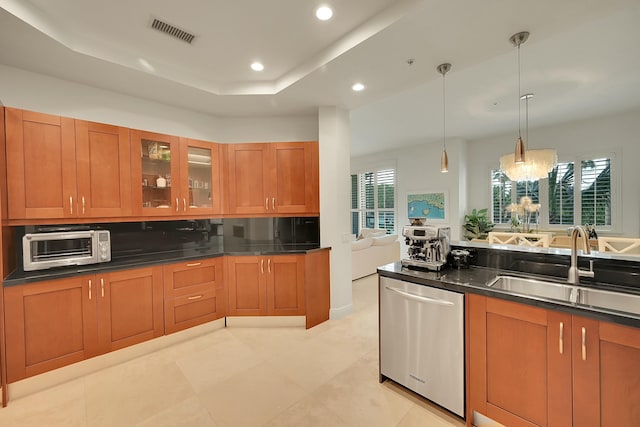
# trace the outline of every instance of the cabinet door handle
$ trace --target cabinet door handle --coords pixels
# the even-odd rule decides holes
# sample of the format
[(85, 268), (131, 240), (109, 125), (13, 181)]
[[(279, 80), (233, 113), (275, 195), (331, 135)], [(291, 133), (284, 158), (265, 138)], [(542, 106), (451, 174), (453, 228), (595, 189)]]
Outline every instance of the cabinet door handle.
[(101, 285), (101, 297), (105, 298), (104, 297), (104, 279), (102, 278), (100, 279)]
[(199, 266), (203, 263), (199, 262), (195, 262), (197, 263), (189, 263), (185, 265), (188, 267), (192, 267)]
[(186, 198), (183, 198), (183, 211), (186, 212), (187, 208), (186, 202)]
[(70, 208), (70, 214), (73, 215), (73, 198), (70, 194), (69, 198)]
[(176, 212), (179, 212), (179, 200), (177, 196), (175, 201), (176, 203)]
[(264, 274), (264, 259), (261, 259), (261, 273)]
[(272, 197), (272, 209), (275, 210), (275, 197)]
[(199, 299), (203, 297), (203, 295), (196, 295), (198, 296), (193, 296), (186, 298), (189, 300), (194, 300)]
[(92, 298), (92, 281), (90, 278), (88, 282), (88, 289), (89, 287), (88, 295), (90, 301)]
[(585, 361), (586, 361), (587, 357), (586, 350), (586, 328), (584, 327), (581, 328), (582, 336), (581, 346), (582, 348), (582, 360)]
[(562, 354), (563, 354), (563, 332), (564, 326), (563, 322), (560, 322), (559, 327), (559, 353)]
[(269, 209), (268, 198), (268, 196), (265, 200), (265, 209), (267, 210)]
[(82, 213), (84, 216), (85, 212), (85, 198), (83, 195), (81, 199), (82, 207)]
[(271, 273), (271, 260), (269, 257), (268, 262), (268, 272)]

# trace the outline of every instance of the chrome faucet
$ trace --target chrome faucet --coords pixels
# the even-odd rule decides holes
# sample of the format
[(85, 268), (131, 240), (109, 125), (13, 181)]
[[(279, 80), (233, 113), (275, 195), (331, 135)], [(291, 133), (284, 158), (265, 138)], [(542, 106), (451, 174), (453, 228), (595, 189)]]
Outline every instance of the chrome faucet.
[(571, 264), (568, 273), (568, 282), (575, 285), (579, 284), (579, 279), (581, 276), (588, 277), (594, 277), (593, 266), (593, 260), (590, 260), (590, 270), (582, 270), (578, 268), (577, 261), (577, 240), (579, 235), (581, 236), (583, 241), (585, 254), (590, 254), (590, 248), (588, 240), (588, 234), (584, 228), (578, 225), (573, 228), (571, 236)]

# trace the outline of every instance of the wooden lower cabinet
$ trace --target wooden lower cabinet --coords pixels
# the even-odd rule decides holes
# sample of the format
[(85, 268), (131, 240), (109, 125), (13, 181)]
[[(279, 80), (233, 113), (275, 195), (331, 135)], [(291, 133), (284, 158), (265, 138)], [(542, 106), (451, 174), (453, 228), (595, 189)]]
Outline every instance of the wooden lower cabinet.
[(223, 273), (223, 257), (218, 258), (185, 262), (164, 266), (165, 330), (167, 334), (175, 332), (224, 317), (226, 313), (224, 278)]
[(122, 348), (164, 335), (163, 308), (163, 296), (162, 267), (149, 267), (140, 269), (103, 273), (95, 276), (96, 296), (98, 311), (98, 325), (99, 353), (104, 353)]
[(77, 362), (97, 354), (97, 330), (95, 292), (89, 299), (89, 283), (86, 276), (8, 287), (4, 288), (5, 300), (6, 340), (7, 358), (7, 379), (9, 383), (73, 363)]
[(13, 382), (101, 354), (163, 335), (162, 309), (162, 267), (145, 268), (34, 283), (5, 288), (5, 308), (7, 351), (7, 382)]
[(573, 340), (573, 426), (640, 426), (640, 329), (574, 316), (572, 330)]
[(640, 362), (640, 330), (528, 305), (476, 295), (468, 294), (467, 314), (468, 324), (468, 425), (472, 424), (474, 411), (508, 426), (607, 426), (640, 425), (640, 410), (637, 404), (640, 398), (640, 373), (637, 367)]
[(305, 315), (305, 282), (304, 255), (277, 255), (273, 256), (231, 256), (227, 257), (228, 315)]

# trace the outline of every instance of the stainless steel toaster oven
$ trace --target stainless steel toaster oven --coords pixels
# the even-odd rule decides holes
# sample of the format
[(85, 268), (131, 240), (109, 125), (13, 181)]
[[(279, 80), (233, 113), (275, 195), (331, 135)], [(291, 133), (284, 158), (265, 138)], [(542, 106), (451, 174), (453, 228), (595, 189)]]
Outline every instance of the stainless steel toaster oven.
[(106, 230), (75, 230), (73, 231), (60, 231), (29, 233), (25, 234), (22, 239), (23, 253), (23, 270), (28, 271), (75, 265), (84, 265), (111, 261), (110, 231)]

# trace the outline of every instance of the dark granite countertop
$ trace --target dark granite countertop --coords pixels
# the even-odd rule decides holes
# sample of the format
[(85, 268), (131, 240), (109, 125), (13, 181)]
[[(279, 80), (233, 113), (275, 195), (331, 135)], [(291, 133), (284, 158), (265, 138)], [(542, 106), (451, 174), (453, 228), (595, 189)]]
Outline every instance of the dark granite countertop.
[[(499, 275), (507, 275), (540, 279), (553, 282), (567, 283), (557, 277), (544, 276), (485, 267), (474, 266), (467, 269), (446, 269), (438, 272), (410, 269), (402, 266), (400, 262), (378, 267), (378, 273), (382, 276), (407, 281), (418, 284), (464, 293), (468, 292), (556, 310), (582, 316), (640, 328), (640, 316), (594, 307), (538, 297), (533, 297), (493, 288), (486, 286)], [(636, 295), (640, 295), (640, 290), (636, 287), (631, 287), (601, 283), (580, 283), (580, 287), (604, 289), (627, 293)]]
[(86, 274), (90, 274), (159, 265), (206, 258), (213, 258), (227, 255), (234, 256), (250, 256), (296, 254), (304, 254), (319, 250), (330, 249), (316, 245), (304, 244), (274, 244), (242, 245), (222, 248), (218, 247), (209, 247), (186, 249), (153, 253), (151, 252), (131, 254), (114, 257), (110, 262), (80, 266), (74, 266), (25, 272), (16, 270), (2, 282), (5, 287), (47, 280), (52, 280)]

